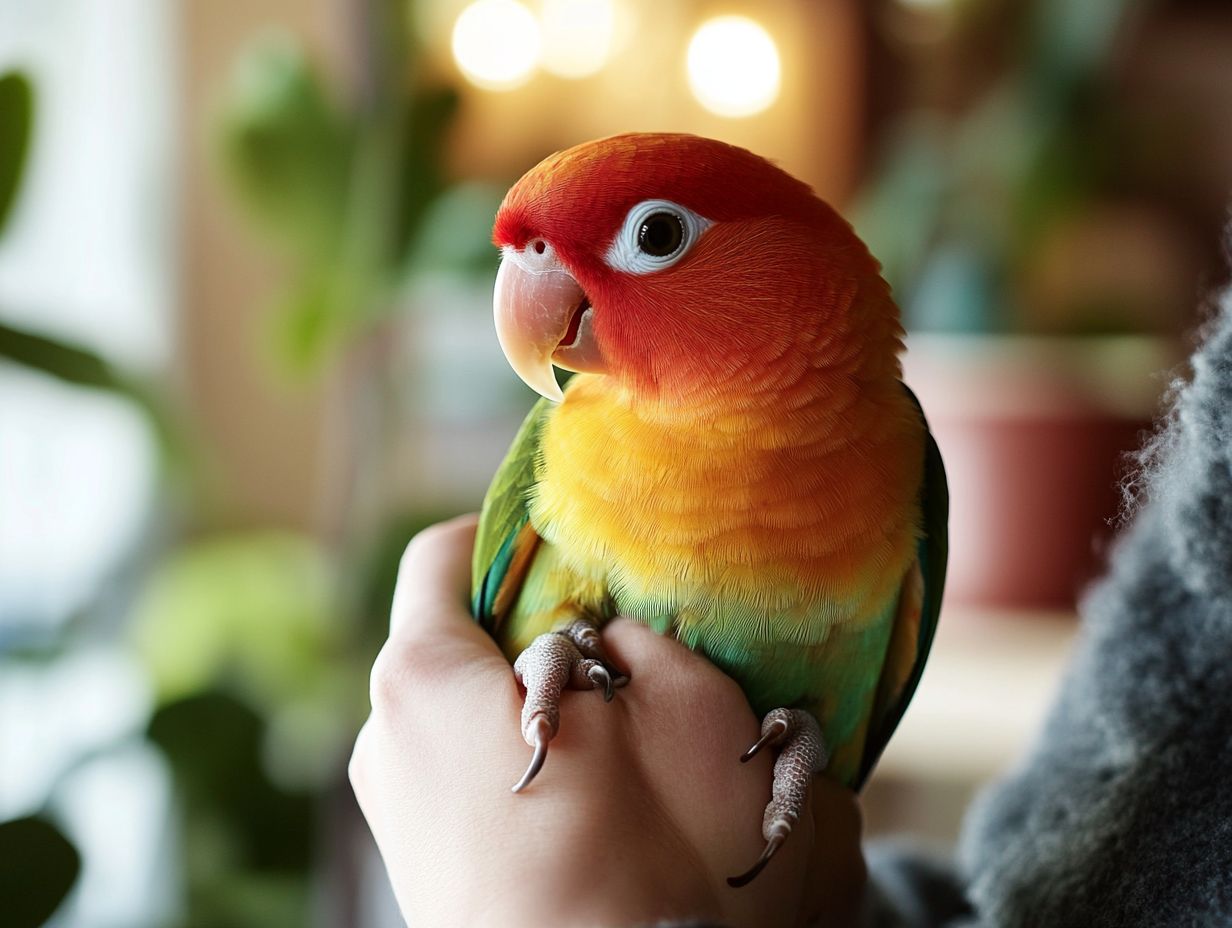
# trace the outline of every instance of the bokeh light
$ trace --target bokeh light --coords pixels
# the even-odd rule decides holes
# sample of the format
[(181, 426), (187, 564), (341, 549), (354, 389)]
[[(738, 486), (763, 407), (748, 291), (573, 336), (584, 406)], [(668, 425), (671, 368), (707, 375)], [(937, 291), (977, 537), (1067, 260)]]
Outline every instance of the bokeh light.
[(747, 117), (765, 110), (777, 99), (780, 87), (781, 67), (777, 46), (767, 31), (754, 20), (741, 16), (722, 16), (705, 21), (693, 35), (688, 47), (687, 68), (690, 87), (698, 102), (713, 113), (727, 117)]
[(616, 4), (611, 0), (543, 0), (541, 18), (543, 43), (540, 63), (545, 70), (562, 77), (578, 79), (597, 73), (607, 63), (612, 51), (617, 13)]
[(526, 82), (533, 72), (540, 53), (541, 39), (538, 21), (526, 7), (515, 0), (477, 0), (462, 11), (455, 23), (452, 35), (452, 52), (459, 69), (475, 85), (488, 90), (506, 90), (515, 88)]

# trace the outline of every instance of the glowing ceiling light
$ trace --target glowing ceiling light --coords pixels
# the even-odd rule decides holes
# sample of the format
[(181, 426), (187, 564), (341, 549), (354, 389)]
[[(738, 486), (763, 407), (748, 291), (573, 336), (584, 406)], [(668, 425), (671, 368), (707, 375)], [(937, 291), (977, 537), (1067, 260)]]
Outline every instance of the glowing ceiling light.
[(541, 20), (543, 33), (541, 64), (547, 70), (562, 77), (581, 78), (596, 73), (604, 66), (612, 50), (617, 12), (613, 0), (543, 0)]
[(539, 25), (533, 14), (517, 0), (477, 0), (464, 9), (455, 22), (452, 35), (452, 51), (459, 68), (471, 82), (482, 88), (496, 90), (512, 89), (525, 82), (533, 71), (540, 52)]
[(781, 68), (778, 50), (772, 37), (755, 21), (743, 16), (721, 16), (704, 22), (696, 31), (689, 44), (687, 55), (688, 78), (693, 94), (705, 108), (721, 116), (740, 117), (753, 115), (769, 107), (779, 96)]

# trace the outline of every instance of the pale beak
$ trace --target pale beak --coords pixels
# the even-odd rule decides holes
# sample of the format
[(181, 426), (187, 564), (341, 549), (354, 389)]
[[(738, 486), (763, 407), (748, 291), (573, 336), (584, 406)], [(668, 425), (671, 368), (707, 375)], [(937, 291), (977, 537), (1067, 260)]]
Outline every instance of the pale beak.
[(504, 248), (494, 290), (494, 315), (498, 338), (507, 359), (517, 375), (534, 390), (550, 400), (560, 402), (564, 397), (552, 369), (553, 363), (570, 370), (603, 373), (605, 366), (596, 342), (592, 325), (592, 308), (584, 291), (546, 242), (536, 238), (522, 249)]

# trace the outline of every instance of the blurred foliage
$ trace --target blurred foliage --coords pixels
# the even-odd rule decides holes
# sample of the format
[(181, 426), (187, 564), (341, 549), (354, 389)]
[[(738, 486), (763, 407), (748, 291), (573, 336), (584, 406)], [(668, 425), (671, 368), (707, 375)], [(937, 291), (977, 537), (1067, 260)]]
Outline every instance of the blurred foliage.
[[(113, 393), (131, 402), (146, 415), (164, 458), (172, 473), (181, 473), (188, 462), (186, 439), (180, 426), (157, 386), (134, 374), (119, 369), (97, 353), (83, 346), (0, 322), (0, 358), (74, 385)], [(0, 230), (2, 234), (16, 200), (32, 137), (35, 102), (33, 87), (24, 75), (17, 72), (0, 75)]]
[(260, 712), (272, 731), (269, 771), (291, 787), (320, 786), (335, 776), (366, 704), (363, 668), (353, 658), (347, 629), (338, 621), (340, 596), (330, 556), (308, 537), (287, 533), (253, 532), (227, 537), (215, 537), (180, 547), (154, 571), (137, 607), (132, 628), (137, 650), (149, 668), (159, 701), (167, 703), (219, 688)]
[(187, 891), (184, 925), (278, 928), (298, 928), (311, 923), (311, 888), (305, 876), (312, 863), (316, 823), (314, 797), (310, 791), (289, 789), (272, 783), (262, 756), (267, 725), (256, 711), (229, 694), (208, 689), (163, 705), (149, 722), (148, 737), (166, 756), (177, 788), (181, 825), (187, 839), (181, 843), (183, 877)]
[(45, 922), (57, 909), (76, 881), (80, 868), (80, 858), (76, 850), (55, 825), (43, 818), (31, 816), (0, 823), (0, 903), (4, 914), (3, 923), (10, 928), (35, 928)]
[(394, 306), (392, 295), (427, 210), (446, 185), (441, 171), (444, 132), (457, 106), (453, 90), (407, 82), (407, 27), (398, 18), (393, 29), (381, 34), (382, 48), (373, 52), (372, 65), (380, 70), (349, 106), (335, 98), (321, 72), (293, 37), (276, 32), (253, 39), (234, 69), (217, 118), (220, 161), (236, 193), (260, 227), (281, 249), (293, 267), (277, 318), (277, 340), (281, 356), (300, 372), (312, 372)]
[[(386, 633), (397, 566), (408, 538), (438, 516), (434, 513), (382, 512), (371, 521), (351, 512), (331, 514), (331, 545), (305, 534), (257, 529), (184, 541), (150, 575), (133, 614), (131, 637), (152, 677), (159, 705), (148, 732), (169, 760), (183, 815), (184, 927), (279, 928), (306, 925), (320, 899), (313, 882), (324, 848), (346, 842), (328, 808), (339, 796), (353, 738), (367, 711), (367, 674)], [(448, 189), (442, 166), (445, 132), (457, 105), (453, 90), (422, 85), (416, 78), (405, 3), (367, 0), (354, 8), (362, 14), (360, 71), (351, 87), (329, 76), (293, 36), (271, 32), (253, 38), (237, 60), (213, 118), (215, 149), (221, 169), (245, 212), (286, 263), (288, 284), (273, 315), (276, 357), (298, 374), (312, 377), (375, 334), (397, 309), (406, 277), (428, 267), (459, 271), (493, 264), (486, 237), (494, 201), (484, 188)], [(384, 371), (366, 365), (356, 374), (375, 385), (381, 402), (389, 400)]]
[(310, 539), (292, 533), (252, 532), (229, 537), (215, 537), (182, 546), (155, 570), (137, 607), (132, 628), (140, 651), (148, 663), (160, 698), (176, 698), (204, 687), (225, 671), (257, 701), (268, 706), (303, 694), (305, 671), (314, 670), (338, 643), (339, 631), (332, 627), (329, 606), (334, 600), (329, 561)]
[(153, 572), (138, 605), (130, 633), (155, 683), (158, 702), (148, 735), (169, 760), (181, 816), (181, 866), (186, 893), (183, 928), (299, 928), (312, 922), (312, 906), (321, 901), (313, 887), (323, 841), (343, 841), (339, 835), (327, 835), (326, 805), (336, 796), (355, 734), (367, 711), (367, 673), (385, 637), (398, 565), (408, 538), (441, 516), (395, 512), (371, 538), (335, 553), (308, 536), (284, 532), (250, 532), (186, 543)]
[(17, 197), (20, 180), (26, 160), (31, 138), (34, 110), (33, 88), (24, 74), (13, 72), (0, 75), (0, 233), (3, 231)]
[(497, 254), (491, 243), (491, 230), (493, 219), (504, 196), (505, 188), (497, 185), (478, 182), (468, 182), (455, 185), (445, 190), (428, 205), (416, 236), (408, 252), (405, 276), (410, 277), (423, 273), (452, 274), (467, 277), (492, 277), (497, 263)]
[[(4, 913), (4, 924), (19, 928), (31, 928), (42, 924), (56, 911), (75, 883), (82, 864), (77, 850), (55, 825), (41, 817), (34, 816), (0, 822), (0, 908)], [(2, 234), (18, 194), (30, 144), (34, 115), (34, 88), (23, 74), (14, 72), (0, 75), (0, 230)], [(101, 359), (0, 323), (0, 357), (41, 370), (75, 383), (84, 382), (94, 386), (110, 386), (109, 372)]]
[(321, 79), (294, 38), (282, 33), (269, 33), (252, 41), (232, 70), (219, 119), (224, 164), (233, 183), (253, 216), (275, 237), (282, 238), (288, 250), (306, 260), (338, 249), (345, 230), (340, 220), (345, 213), (349, 175), (354, 156), (355, 126), (326, 95)]
[(66, 340), (28, 331), (0, 322), (0, 358), (53, 377), (72, 385), (109, 392), (129, 401), (145, 414), (166, 465), (171, 473), (183, 473), (189, 465), (187, 439), (179, 422), (157, 386), (138, 376), (120, 369), (95, 352)]
[[(331, 546), (304, 533), (259, 529), (193, 538), (190, 511), (175, 513), (157, 528), (179, 530), (158, 562), (138, 572), (127, 636), (151, 678), (156, 702), (147, 735), (167, 760), (178, 811), (176, 864), (182, 875), (181, 928), (297, 928), (310, 923), (321, 900), (314, 879), (323, 849), (345, 841), (329, 808), (338, 801), (355, 732), (367, 711), (367, 673), (385, 635), (398, 563), (407, 538), (443, 513), (381, 513), (379, 524), (357, 524), (352, 513), (338, 513)], [(287, 262), (289, 284), (275, 315), (278, 357), (308, 376), (372, 333), (396, 310), (406, 277), (428, 267), (449, 272), (491, 271), (493, 260), (486, 238), (498, 192), (477, 186), (447, 191), (442, 158), (445, 132), (457, 104), (452, 90), (422, 86), (415, 75), (402, 2), (366, 0), (354, 6), (364, 23), (358, 84), (345, 90), (321, 70), (294, 38), (281, 34), (258, 35), (240, 57), (214, 117), (216, 153), (240, 203)], [(145, 411), (168, 452), (163, 463), (169, 474), (179, 458), (195, 463), (199, 449), (184, 442), (162, 387), (120, 368), (85, 347), (0, 323), (0, 357), (81, 387), (109, 391)], [(26, 868), (10, 871), (33, 889), (19, 910), (5, 901), (3, 924), (41, 924), (77, 876), (78, 855), (47, 822), (0, 824), (0, 857), (22, 856)], [(32, 124), (33, 94), (24, 77), (0, 77), (0, 223), (14, 199)], [(86, 625), (67, 626), (61, 648), (74, 648)], [(424, 233), (425, 220), (439, 226), (444, 235)]]
[[(883, 159), (856, 212), (856, 222), (899, 296), (908, 327), (921, 330), (975, 332), (1031, 331), (1042, 325), (1019, 303), (1022, 270), (1060, 225), (1089, 210), (1119, 189), (1130, 130), (1118, 117), (1109, 80), (1115, 39), (1134, 3), (1130, 0), (1040, 0), (1027, 8), (1027, 27), (1000, 78), (959, 117), (919, 112), (901, 121), (885, 139)], [(1115, 292), (1062, 314), (1069, 332), (1131, 330), (1147, 313), (1139, 312), (1133, 293)], [(974, 15), (980, 12), (973, 4), (954, 8)]]

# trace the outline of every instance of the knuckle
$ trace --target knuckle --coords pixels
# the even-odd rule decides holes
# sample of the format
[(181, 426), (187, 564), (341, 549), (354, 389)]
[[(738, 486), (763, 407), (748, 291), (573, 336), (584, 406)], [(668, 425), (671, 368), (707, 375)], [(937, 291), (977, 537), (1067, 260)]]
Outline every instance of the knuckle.
[(370, 678), (370, 700), (374, 713), (386, 714), (398, 711), (404, 698), (408, 673), (407, 649), (391, 641), (382, 648), (373, 665)]
[(673, 682), (676, 697), (690, 706), (700, 710), (704, 716), (715, 716), (728, 719), (737, 719), (747, 716), (750, 712), (748, 699), (740, 685), (722, 670), (701, 655), (688, 653), (684, 659), (674, 666), (670, 678)]
[(472, 520), (466, 518), (433, 524), (419, 531), (408, 542), (401, 557), (399, 567), (399, 575), (403, 576), (408, 569), (428, 551), (441, 545), (466, 528)]
[(435, 538), (439, 536), (440, 526), (434, 525), (422, 530), (412, 537), (407, 544), (399, 561), (399, 577), (403, 579), (409, 572), (415, 563), (422, 555), (424, 551), (432, 546)]
[(399, 713), (416, 701), (415, 697), (441, 685), (448, 675), (445, 660), (438, 647), (428, 642), (405, 639), (388, 641), (374, 662), (370, 682), (370, 698), (374, 713)]
[(749, 701), (744, 691), (736, 681), (717, 667), (713, 667), (713, 673), (709, 675), (715, 682), (716, 695), (726, 709), (733, 714), (748, 711)]
[(367, 780), (365, 775), (368, 751), (366, 747), (368, 740), (368, 729), (365, 725), (360, 731), (354, 744), (347, 768), (348, 779), (357, 798), (361, 797), (365, 790)]

